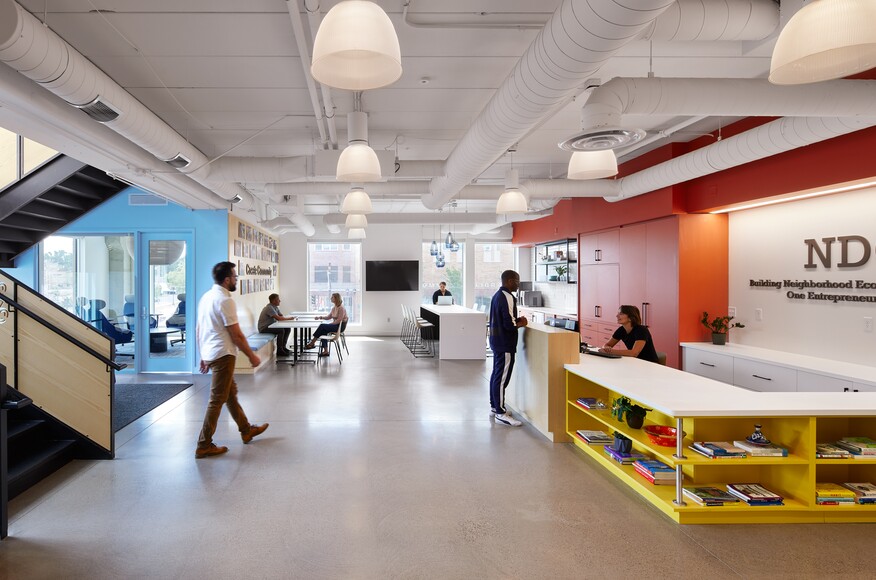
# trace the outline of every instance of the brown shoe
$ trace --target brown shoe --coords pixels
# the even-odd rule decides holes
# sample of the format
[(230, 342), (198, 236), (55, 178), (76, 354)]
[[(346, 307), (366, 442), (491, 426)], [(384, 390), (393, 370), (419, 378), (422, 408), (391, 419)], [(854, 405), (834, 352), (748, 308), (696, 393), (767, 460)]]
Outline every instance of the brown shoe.
[(250, 425), (249, 429), (246, 433), (242, 433), (242, 439), (244, 444), (251, 442), (253, 438), (264, 432), (270, 424), (266, 423), (261, 425)]
[(209, 447), (196, 449), (195, 454), (196, 459), (199, 459), (223, 454), (227, 452), (228, 448), (225, 446), (216, 446), (215, 444), (211, 444)]

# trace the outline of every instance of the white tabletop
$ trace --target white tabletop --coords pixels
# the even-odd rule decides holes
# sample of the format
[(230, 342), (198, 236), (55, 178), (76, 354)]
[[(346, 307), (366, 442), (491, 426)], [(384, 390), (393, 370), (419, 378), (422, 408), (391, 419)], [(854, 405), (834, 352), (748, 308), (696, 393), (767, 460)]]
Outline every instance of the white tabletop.
[(312, 318), (299, 318), (299, 319), (288, 321), (274, 321), (268, 328), (300, 328), (315, 327), (326, 321), (323, 320), (316, 320)]
[(868, 392), (755, 392), (661, 365), (628, 357), (610, 359), (581, 354), (580, 363), (564, 365), (568, 371), (629, 397), (648, 407), (674, 417), (795, 416), (876, 416), (876, 393)]
[(486, 317), (486, 313), (478, 310), (457, 305), (435, 305), (423, 304), (420, 306), (424, 309), (439, 315), (448, 314), (480, 314)]

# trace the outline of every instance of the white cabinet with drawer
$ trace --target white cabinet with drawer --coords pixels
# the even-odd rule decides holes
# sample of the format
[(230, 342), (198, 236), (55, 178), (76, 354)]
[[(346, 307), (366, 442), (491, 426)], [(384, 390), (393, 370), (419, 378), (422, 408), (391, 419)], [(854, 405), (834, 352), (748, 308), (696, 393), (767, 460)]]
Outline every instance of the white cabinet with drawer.
[(688, 372), (730, 384), (733, 384), (733, 357), (719, 354), (686, 348), (683, 354), (683, 369)]
[(796, 381), (797, 377), (797, 370), (768, 363), (739, 358), (735, 358), (733, 365), (733, 384), (755, 391), (797, 391)]
[(797, 370), (797, 391), (802, 392), (843, 392), (847, 390), (852, 391), (854, 387), (853, 381), (841, 379), (804, 371)]

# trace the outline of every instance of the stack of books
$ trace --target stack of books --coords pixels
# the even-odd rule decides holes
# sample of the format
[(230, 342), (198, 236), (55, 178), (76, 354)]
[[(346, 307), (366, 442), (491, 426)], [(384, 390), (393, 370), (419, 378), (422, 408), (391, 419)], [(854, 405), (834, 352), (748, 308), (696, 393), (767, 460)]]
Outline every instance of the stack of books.
[(613, 437), (602, 431), (596, 430), (579, 430), (576, 432), (579, 437), (587, 443), (592, 445), (597, 444), (603, 445), (613, 442)]
[(858, 459), (876, 459), (876, 441), (868, 437), (845, 437), (836, 442), (836, 446), (843, 448), (850, 452), (853, 458)]
[(825, 459), (847, 459), (851, 458), (851, 453), (845, 449), (832, 444), (822, 443), (818, 443), (816, 446), (816, 458)]
[(859, 504), (865, 505), (868, 504), (876, 504), (876, 486), (872, 483), (843, 483), (842, 486), (852, 491), (855, 495), (855, 501)]
[(746, 458), (746, 451), (727, 442), (694, 442), (689, 448), (698, 453), (707, 457), (714, 458)]
[(676, 470), (661, 461), (655, 460), (641, 459), (634, 462), (634, 468), (638, 474), (654, 485), (674, 485), (676, 476)]
[(750, 457), (788, 457), (788, 450), (771, 443), (766, 445), (756, 445), (744, 440), (733, 441), (734, 446), (744, 450)]
[(741, 499), (750, 506), (778, 506), (783, 505), (783, 497), (757, 483), (736, 483), (732, 484), (727, 484), (727, 491), (731, 494)]
[(816, 505), (854, 505), (856, 500), (856, 496), (855, 492), (841, 485), (833, 483), (815, 483), (816, 497)]
[(626, 465), (632, 464), (638, 460), (647, 458), (646, 456), (638, 452), (622, 453), (617, 451), (610, 445), (605, 445), (604, 450), (606, 454), (619, 463)]
[(605, 409), (606, 407), (605, 403), (602, 402), (595, 398), (589, 397), (583, 397), (577, 399), (577, 403), (583, 407), (589, 409)]
[(729, 503), (736, 503), (740, 501), (738, 497), (729, 493), (714, 487), (683, 487), (683, 491), (684, 495), (701, 505), (708, 506), (722, 506)]

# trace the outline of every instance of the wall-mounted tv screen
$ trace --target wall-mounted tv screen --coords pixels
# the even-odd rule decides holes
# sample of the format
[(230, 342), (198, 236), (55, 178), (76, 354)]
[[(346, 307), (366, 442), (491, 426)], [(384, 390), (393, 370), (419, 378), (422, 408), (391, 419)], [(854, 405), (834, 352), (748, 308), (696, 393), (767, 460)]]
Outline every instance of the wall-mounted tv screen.
[(365, 261), (365, 291), (419, 291), (419, 262), (414, 260), (394, 261)]

